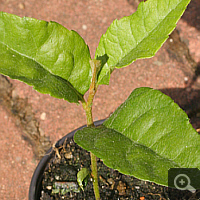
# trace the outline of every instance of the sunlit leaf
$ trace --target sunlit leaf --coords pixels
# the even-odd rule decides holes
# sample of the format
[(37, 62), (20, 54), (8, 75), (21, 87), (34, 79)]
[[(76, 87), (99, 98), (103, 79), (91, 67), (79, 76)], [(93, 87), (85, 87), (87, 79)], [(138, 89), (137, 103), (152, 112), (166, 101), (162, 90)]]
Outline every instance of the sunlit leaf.
[(101, 38), (99, 44), (97, 48), (95, 57), (102, 60), (103, 58), (107, 57), (108, 59), (103, 68), (99, 76), (99, 84), (109, 84), (110, 74), (115, 68), (119, 68), (124, 67), (130, 64), (137, 59), (153, 57), (155, 54), (166, 40), (169, 34), (173, 31), (176, 26), (177, 21), (178, 21), (185, 10), (187, 5), (189, 4), (190, 0), (148, 0), (148, 1), (140, 3), (136, 12), (131, 15), (118, 20), (113, 21), (113, 22), (107, 30), (107, 31)]
[(0, 12), (0, 73), (12, 77), (10, 78), (18, 79), (32, 86), (41, 93), (47, 93), (55, 97), (65, 99), (71, 102), (78, 102), (89, 88), (91, 77), (91, 71), (89, 63), (90, 55), (88, 47), (80, 36), (74, 31), (70, 31), (59, 24), (55, 22), (48, 22), (27, 17), (21, 18), (15, 15), (2, 12)]
[(78, 131), (75, 135), (75, 142), (85, 149), (91, 152), (103, 160), (104, 164), (125, 174), (132, 175), (140, 179), (150, 181), (167, 186), (168, 180), (168, 170), (175, 167), (188, 168), (200, 168), (200, 161), (199, 157), (200, 153), (200, 136), (191, 125), (185, 112), (167, 96), (163, 94), (159, 91), (148, 88), (140, 88), (133, 91), (126, 101), (102, 124), (104, 125), (94, 128), (85, 128)]

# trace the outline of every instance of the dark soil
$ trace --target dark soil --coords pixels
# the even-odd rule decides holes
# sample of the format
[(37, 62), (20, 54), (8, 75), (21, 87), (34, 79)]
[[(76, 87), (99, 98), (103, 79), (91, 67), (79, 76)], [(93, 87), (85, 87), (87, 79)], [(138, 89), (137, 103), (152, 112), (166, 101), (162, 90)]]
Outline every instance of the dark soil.
[[(78, 146), (74, 143), (72, 139), (68, 139), (67, 144), (61, 149), (59, 149), (59, 155), (57, 154), (51, 161), (44, 174), (43, 183), (42, 195), (41, 200), (61, 200), (66, 199), (91, 200), (95, 199), (94, 196), (92, 182), (92, 178), (90, 177), (87, 185), (84, 190), (84, 193), (80, 188), (79, 192), (71, 190), (65, 194), (61, 194), (63, 189), (59, 188), (56, 193), (52, 193), (52, 189), (55, 189), (54, 184), (57, 183), (61, 183), (62, 185), (72, 183), (74, 183), (78, 189), (78, 185), (76, 176), (78, 171), (82, 168), (86, 168), (90, 169), (90, 157), (89, 153)], [(133, 177), (124, 175), (115, 170), (106, 167), (100, 159), (98, 159), (98, 169), (99, 185), (101, 197), (102, 200), (133, 200), (137, 199), (144, 200), (150, 199), (161, 200), (171, 199), (172, 200), (185, 200), (198, 199), (200, 198), (200, 194), (198, 191), (194, 194), (188, 191), (182, 191), (175, 189), (164, 187), (150, 182), (144, 181), (139, 180)]]

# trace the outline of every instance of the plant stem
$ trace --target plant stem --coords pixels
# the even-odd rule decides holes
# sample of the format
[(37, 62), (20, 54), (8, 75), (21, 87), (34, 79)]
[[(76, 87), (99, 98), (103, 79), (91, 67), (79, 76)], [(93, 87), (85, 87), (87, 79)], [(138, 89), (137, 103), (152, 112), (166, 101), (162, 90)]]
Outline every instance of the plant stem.
[[(92, 78), (89, 90), (89, 95), (86, 103), (84, 99), (82, 102), (82, 105), (85, 111), (87, 120), (87, 126), (90, 127), (94, 127), (94, 124), (92, 114), (92, 108), (93, 100), (97, 90), (97, 75), (101, 65), (101, 62), (98, 60), (91, 60), (90, 63), (92, 70)], [(95, 155), (91, 152), (90, 151), (91, 161), (91, 167), (93, 179), (93, 185), (95, 197), (96, 200), (100, 200), (100, 196), (98, 183), (97, 164), (97, 159)]]
[[(90, 151), (91, 161), (91, 166), (93, 181), (93, 185), (95, 197), (96, 200), (100, 200), (100, 196), (98, 182), (97, 164), (96, 156), (91, 152)], [(92, 116), (92, 106), (88, 106), (86, 102), (82, 102), (83, 107), (86, 113), (87, 122), (87, 126), (94, 126), (94, 124)]]
[(90, 151), (91, 161), (91, 168), (93, 177), (94, 181), (93, 179), (93, 184), (94, 192), (96, 200), (100, 200), (100, 196), (98, 183), (98, 179), (97, 164), (97, 159), (95, 155), (91, 152)]

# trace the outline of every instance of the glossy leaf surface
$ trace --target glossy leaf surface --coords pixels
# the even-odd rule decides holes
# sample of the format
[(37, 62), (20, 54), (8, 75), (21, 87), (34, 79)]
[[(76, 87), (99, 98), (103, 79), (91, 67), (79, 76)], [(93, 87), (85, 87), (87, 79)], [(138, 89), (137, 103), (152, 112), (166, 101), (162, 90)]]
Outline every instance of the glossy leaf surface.
[(168, 170), (175, 167), (188, 168), (200, 168), (200, 162), (199, 158), (200, 152), (200, 137), (197, 132), (193, 129), (185, 112), (180, 109), (178, 105), (173, 102), (170, 97), (163, 94), (159, 91), (148, 88), (140, 88), (133, 91), (126, 101), (104, 122), (102, 126), (95, 128), (85, 128), (79, 131), (75, 135), (75, 142), (87, 150), (92, 152), (98, 157), (102, 159), (107, 166), (118, 170), (122, 173), (132, 175), (140, 179), (154, 182), (163, 185), (167, 185), (168, 181)]
[(140, 3), (136, 12), (129, 16), (123, 18), (119, 20), (115, 20), (110, 26), (105, 34), (101, 37), (99, 45), (96, 51), (96, 58), (103, 60), (107, 57), (107, 62), (105, 63), (99, 76), (99, 84), (109, 84), (110, 74), (115, 68), (119, 68), (124, 67), (130, 64), (137, 59), (153, 57), (155, 54), (166, 40), (175, 27), (177, 22), (180, 18), (190, 1), (191, 0), (148, 0), (148, 1)]
[(88, 47), (80, 36), (74, 31), (70, 31), (59, 24), (55, 22), (48, 22), (26, 17), (22, 18), (8, 13), (0, 12), (0, 73), (10, 76), (11, 78), (18, 79), (32, 86), (41, 93), (47, 93), (55, 97), (65, 99), (71, 102), (77, 102), (82, 96), (88, 90), (91, 78), (91, 71), (89, 63), (90, 55)]

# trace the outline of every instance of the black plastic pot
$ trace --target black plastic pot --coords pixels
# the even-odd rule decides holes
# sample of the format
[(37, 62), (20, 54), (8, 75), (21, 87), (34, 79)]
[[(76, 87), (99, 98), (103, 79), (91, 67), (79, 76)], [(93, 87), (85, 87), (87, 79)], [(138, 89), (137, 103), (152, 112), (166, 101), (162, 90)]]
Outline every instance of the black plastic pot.
[[(31, 183), (29, 189), (29, 200), (40, 200), (40, 199), (42, 188), (43, 172), (44, 174), (45, 169), (48, 164), (50, 160), (54, 155), (54, 153), (52, 150), (52, 148), (50, 148), (47, 152), (46, 154), (41, 160), (36, 168), (32, 178)], [(58, 141), (55, 146), (58, 147), (62, 146), (67, 137), (68, 139), (72, 139), (75, 133), (75, 132), (87, 126), (85, 125), (71, 132)], [(95, 126), (101, 125), (105, 120), (100, 120), (95, 122), (94, 121)]]

